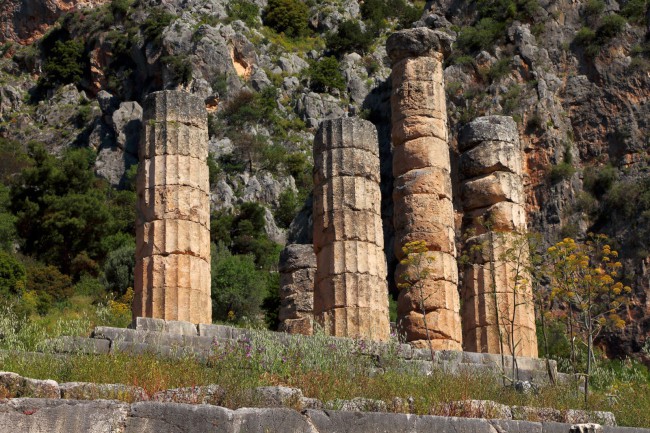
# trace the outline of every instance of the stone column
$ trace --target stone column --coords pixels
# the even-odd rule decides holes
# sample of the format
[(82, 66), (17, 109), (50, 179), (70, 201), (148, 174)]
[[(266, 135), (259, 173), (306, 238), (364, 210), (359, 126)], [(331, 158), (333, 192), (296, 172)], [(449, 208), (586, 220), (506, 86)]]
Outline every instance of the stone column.
[(322, 122), (316, 134), (314, 145), (314, 203), (313, 210), (314, 232), (314, 249), (317, 256), (316, 281), (314, 299), (314, 317), (330, 335), (386, 341), (390, 333), (388, 313), (387, 274), (381, 218), (381, 201), (378, 139), (375, 126), (368, 121), (352, 118), (341, 118)]
[(280, 330), (292, 334), (313, 335), (313, 325), (314, 283), (316, 271), (316, 257), (312, 244), (290, 244), (281, 252), (279, 269), (280, 275), (280, 299), (281, 303), (279, 312)]
[[(421, 302), (423, 297), (427, 325), (433, 350), (461, 350), (462, 337), (459, 311), (458, 274), (456, 261), (455, 230), (447, 130), (447, 118), (442, 64), (444, 56), (450, 52), (451, 40), (447, 34), (424, 28), (417, 28), (394, 33), (387, 39), (387, 51), (392, 63), (392, 135), (393, 147), (395, 253), (398, 259), (404, 259), (403, 245), (413, 241), (424, 241), (428, 248), (432, 272), (422, 281), (424, 294), (420, 297), (419, 290), (401, 289), (398, 301), (398, 325), (408, 341), (417, 347), (427, 347), (427, 339)], [(402, 274), (413, 271), (400, 264), (395, 272), (398, 285)]]
[(195, 323), (211, 323), (210, 268), (210, 206), (209, 197), (207, 113), (202, 99), (181, 91), (162, 91), (150, 94), (144, 101), (143, 129), (139, 152), (140, 161), (137, 178), (137, 206), (135, 296), (133, 304), (133, 316), (187, 321)]
[(530, 277), (526, 270), (529, 256), (525, 235), (526, 227), (525, 198), (523, 188), (523, 157), (516, 124), (511, 117), (499, 116), (479, 117), (465, 126), (459, 138), (461, 176), (465, 179), (462, 185), (462, 202), (464, 211), (463, 230), (466, 235), (465, 248), (471, 261), (463, 268), (463, 337), (466, 350), (476, 352), (499, 353), (512, 354), (513, 345), (517, 356), (538, 357), (534, 310)]

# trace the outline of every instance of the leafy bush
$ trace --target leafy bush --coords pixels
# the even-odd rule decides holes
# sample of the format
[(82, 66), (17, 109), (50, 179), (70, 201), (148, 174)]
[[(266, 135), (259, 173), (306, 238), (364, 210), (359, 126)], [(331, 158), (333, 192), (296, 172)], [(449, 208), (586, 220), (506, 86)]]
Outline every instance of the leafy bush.
[(584, 7), (584, 13), (588, 16), (600, 16), (604, 10), (605, 4), (603, 0), (588, 0), (587, 4)]
[(618, 178), (618, 170), (610, 164), (599, 167), (589, 167), (585, 169), (583, 179), (583, 187), (597, 198), (601, 198), (610, 188)]
[(5, 298), (19, 294), (25, 289), (26, 279), (26, 273), (24, 265), (13, 255), (3, 251), (0, 251), (0, 297)]
[(243, 0), (231, 0), (227, 8), (230, 21), (241, 20), (250, 28), (257, 27), (260, 13), (259, 7), (255, 4), (249, 1)]
[(482, 18), (475, 26), (469, 27), (463, 27), (457, 38), (456, 43), (458, 48), (465, 52), (474, 52), (484, 50), (492, 50), (497, 40), (503, 36), (505, 28), (505, 23), (496, 21), (491, 18)]
[(251, 255), (233, 255), (225, 248), (216, 248), (212, 256), (212, 298), (213, 320), (232, 321), (240, 321), (245, 318), (255, 321), (261, 312), (260, 306), (267, 293), (264, 275), (257, 270), (254, 259)]
[(621, 11), (621, 15), (625, 17), (631, 22), (636, 23), (640, 25), (644, 24), (647, 18), (648, 0), (629, 0), (623, 7)]
[(319, 60), (311, 62), (306, 72), (306, 73), (310, 80), (310, 87), (316, 92), (322, 93), (334, 90), (344, 91), (346, 87), (346, 82), (341, 72), (339, 63), (335, 57), (325, 57)]
[(160, 8), (153, 8), (143, 23), (141, 29), (147, 40), (151, 42), (159, 42), (165, 28), (170, 25), (175, 18), (174, 15)]
[(601, 17), (599, 26), (595, 31), (589, 27), (582, 27), (576, 34), (573, 41), (578, 45), (583, 47), (588, 57), (596, 57), (600, 52), (601, 48), (613, 38), (621, 33), (626, 23), (625, 19), (619, 15), (613, 14)]
[(274, 216), (280, 227), (284, 228), (288, 228), (296, 214), (301, 204), (298, 200), (298, 198), (294, 191), (287, 189), (281, 193), (278, 202), (278, 207)]
[(103, 269), (104, 274), (102, 280), (106, 289), (119, 295), (124, 295), (129, 287), (133, 287), (134, 283), (135, 253), (135, 245), (127, 245), (108, 253)]
[(365, 54), (370, 47), (374, 39), (373, 32), (367, 30), (363, 31), (358, 21), (354, 20), (347, 20), (338, 25), (338, 30), (329, 34), (326, 39), (326, 47), (335, 54), (340, 56), (346, 53), (355, 52)]
[(263, 17), (264, 24), (273, 29), (279, 33), (284, 33), (289, 36), (295, 37), (305, 35), (307, 31), (308, 17), (309, 10), (307, 6), (299, 0), (269, 0), (268, 4)]
[(166, 66), (171, 73), (175, 81), (180, 84), (187, 85), (192, 79), (192, 64), (186, 56), (182, 55), (171, 55), (169, 56), (165, 56), (161, 58), (161, 62)]
[(59, 302), (63, 301), (72, 295), (74, 291), (72, 279), (67, 275), (61, 273), (55, 266), (49, 265), (48, 266), (37, 263), (29, 266), (27, 269), (26, 292), (31, 292), (37, 295), (37, 310), (39, 314), (45, 314), (52, 306), (52, 302)]
[(110, 10), (113, 15), (119, 15), (126, 16), (134, 2), (133, 0), (112, 0), (110, 4)]
[(54, 44), (53, 48), (47, 53), (45, 63), (43, 68), (44, 76), (39, 79), (39, 86), (46, 88), (51, 88), (61, 84), (75, 83), (81, 80), (84, 72), (84, 43), (78, 39), (66, 40), (68, 41), (57, 40)]
[(558, 164), (553, 166), (552, 166), (548, 174), (550, 182), (554, 184), (571, 178), (575, 172), (575, 167), (570, 163), (566, 162), (562, 162)]
[(408, 2), (404, 0), (365, 0), (361, 5), (361, 12), (363, 19), (367, 21), (375, 33), (379, 30), (387, 27), (386, 19), (397, 19), (397, 28), (406, 28), (411, 26), (411, 24), (419, 19), (421, 15), (421, 8), (412, 5)]
[(621, 16), (616, 14), (612, 14), (603, 17), (597, 30), (596, 33), (599, 40), (605, 42), (621, 33), (626, 24), (626, 20)]

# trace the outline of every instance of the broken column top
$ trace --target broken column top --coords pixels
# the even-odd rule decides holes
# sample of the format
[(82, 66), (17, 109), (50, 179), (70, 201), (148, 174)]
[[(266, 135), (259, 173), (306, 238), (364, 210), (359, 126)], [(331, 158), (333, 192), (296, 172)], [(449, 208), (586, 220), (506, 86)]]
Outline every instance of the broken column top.
[(452, 37), (444, 32), (423, 27), (398, 31), (389, 36), (386, 43), (387, 53), (393, 65), (403, 59), (429, 55), (433, 53), (441, 53), (445, 58), (451, 53)]
[(143, 114), (143, 118), (145, 122), (175, 122), (200, 128), (207, 128), (207, 113), (204, 102), (201, 98), (184, 91), (179, 91), (166, 90), (151, 93), (144, 99)]
[(519, 142), (519, 137), (516, 123), (511, 116), (495, 116), (490, 116), (478, 117), (463, 127), (460, 132), (458, 141), (460, 150), (463, 151), (471, 148), (481, 142), (488, 141), (500, 141), (514, 143)]
[(315, 268), (317, 265), (313, 245), (311, 244), (288, 244), (282, 251), (280, 255), (280, 259), (279, 272), (290, 272), (298, 269), (311, 268)]
[(377, 130), (374, 124), (366, 120), (353, 117), (344, 117), (335, 119), (325, 120), (320, 124), (315, 136), (313, 153), (317, 155), (331, 149), (342, 148), (353, 148), (363, 150), (379, 157), (379, 151)]

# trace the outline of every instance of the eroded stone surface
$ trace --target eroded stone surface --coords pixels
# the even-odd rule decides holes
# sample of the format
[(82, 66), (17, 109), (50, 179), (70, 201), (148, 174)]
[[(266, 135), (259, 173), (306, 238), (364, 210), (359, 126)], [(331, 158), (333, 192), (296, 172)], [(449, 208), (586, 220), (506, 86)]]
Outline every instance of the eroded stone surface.
[(313, 331), (313, 318), (314, 286), (316, 270), (316, 257), (312, 244), (292, 244), (286, 246), (280, 256), (280, 309), (279, 314), (280, 330), (293, 334), (311, 335)]
[(449, 150), (447, 140), (447, 120), (442, 61), (449, 51), (449, 36), (423, 27), (394, 33), (387, 41), (387, 51), (392, 63), (392, 92), (391, 96), (394, 188), (393, 192), (395, 239), (394, 249), (398, 260), (405, 257), (404, 246), (410, 242), (421, 241), (426, 243), (433, 263), (424, 265), (432, 270), (424, 279), (418, 277), (416, 266), (398, 266), (396, 273), (397, 284), (403, 283), (407, 274), (413, 282), (409, 288), (402, 289), (398, 301), (398, 325), (409, 342), (419, 347), (427, 346), (427, 329), (431, 346), (435, 349), (460, 350), (462, 338), (459, 313), (460, 303), (457, 287), (456, 251)]
[(462, 203), (464, 211), (463, 230), (470, 237), (466, 239), (464, 249), (468, 251), (469, 263), (463, 267), (463, 286), (461, 290), (463, 299), (463, 338), (465, 349), (473, 352), (504, 353), (537, 358), (537, 341), (535, 327), (534, 305), (529, 275), (526, 269), (528, 261), (528, 248), (525, 237), (526, 229), (525, 199), (523, 188), (523, 171), (522, 152), (515, 123), (511, 118), (502, 116), (489, 116), (475, 119), (460, 132), (459, 147), (465, 150), (460, 159), (461, 176), (465, 178), (462, 187)]
[(133, 304), (133, 317), (146, 317), (211, 324), (209, 216), (210, 208), (209, 194), (207, 113), (202, 99), (184, 92), (174, 91), (154, 92), (145, 99), (142, 138), (139, 151), (140, 161), (136, 188), (138, 196), (136, 238), (135, 298)]
[[(376, 129), (372, 123), (360, 119), (342, 118), (323, 122), (316, 134), (314, 145), (314, 249), (317, 255), (314, 300), (314, 318), (332, 335), (385, 341), (389, 337), (387, 274), (381, 218), (381, 194), (379, 186), (379, 149)], [(304, 323), (296, 323), (300, 328)]]

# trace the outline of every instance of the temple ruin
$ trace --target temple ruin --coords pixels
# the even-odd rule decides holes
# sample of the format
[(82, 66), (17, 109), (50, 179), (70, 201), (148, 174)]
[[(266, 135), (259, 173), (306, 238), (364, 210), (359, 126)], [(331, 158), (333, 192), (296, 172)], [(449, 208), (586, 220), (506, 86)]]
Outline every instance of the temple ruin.
[(523, 190), (523, 157), (516, 124), (511, 117), (499, 116), (479, 117), (466, 125), (459, 138), (459, 149), (462, 153), (460, 161), (460, 171), (464, 180), (461, 186), (464, 215), (463, 231), (466, 235), (465, 248), (469, 261), (463, 268), (462, 288), (463, 306), (463, 338), (465, 351), (514, 354), (519, 356), (538, 357), (534, 309), (530, 276), (527, 269), (529, 253), (526, 232), (525, 196)]
[(188, 321), (194, 323), (211, 323), (210, 268), (210, 208), (209, 195), (207, 114), (203, 100), (186, 92), (174, 91), (163, 91), (150, 94), (144, 101), (143, 128), (139, 150), (139, 168), (137, 176), (137, 204), (135, 294), (133, 305), (133, 316)]
[(313, 331), (314, 289), (314, 283), (316, 275), (316, 257), (312, 244), (290, 244), (281, 252), (279, 269), (280, 275), (280, 308), (279, 315), (280, 325), (279, 330), (293, 334), (311, 335)]
[(314, 232), (314, 248), (317, 258), (317, 264), (314, 294), (314, 318), (331, 335), (383, 341), (388, 339), (389, 333), (387, 274), (380, 207), (381, 201), (379, 170), (379, 151), (376, 127), (368, 121), (352, 118), (340, 118), (322, 122), (316, 134), (314, 145), (314, 201), (313, 210)]
[[(409, 242), (424, 241), (429, 251), (431, 273), (424, 279), (423, 296), (413, 290), (401, 290), (398, 300), (398, 329), (405, 334), (407, 341), (418, 347), (427, 347), (427, 332), (421, 306), (423, 302), (428, 331), (431, 337), (431, 347), (436, 350), (461, 350), (462, 340), (455, 239), (455, 230), (447, 126), (447, 117), (442, 63), (450, 48), (449, 35), (423, 27), (394, 33), (387, 39), (387, 51), (392, 64), (392, 93), (391, 97), (393, 154), (395, 253), (400, 261), (405, 256), (403, 248)], [(395, 276), (399, 284), (402, 275), (410, 270), (400, 263)]]

